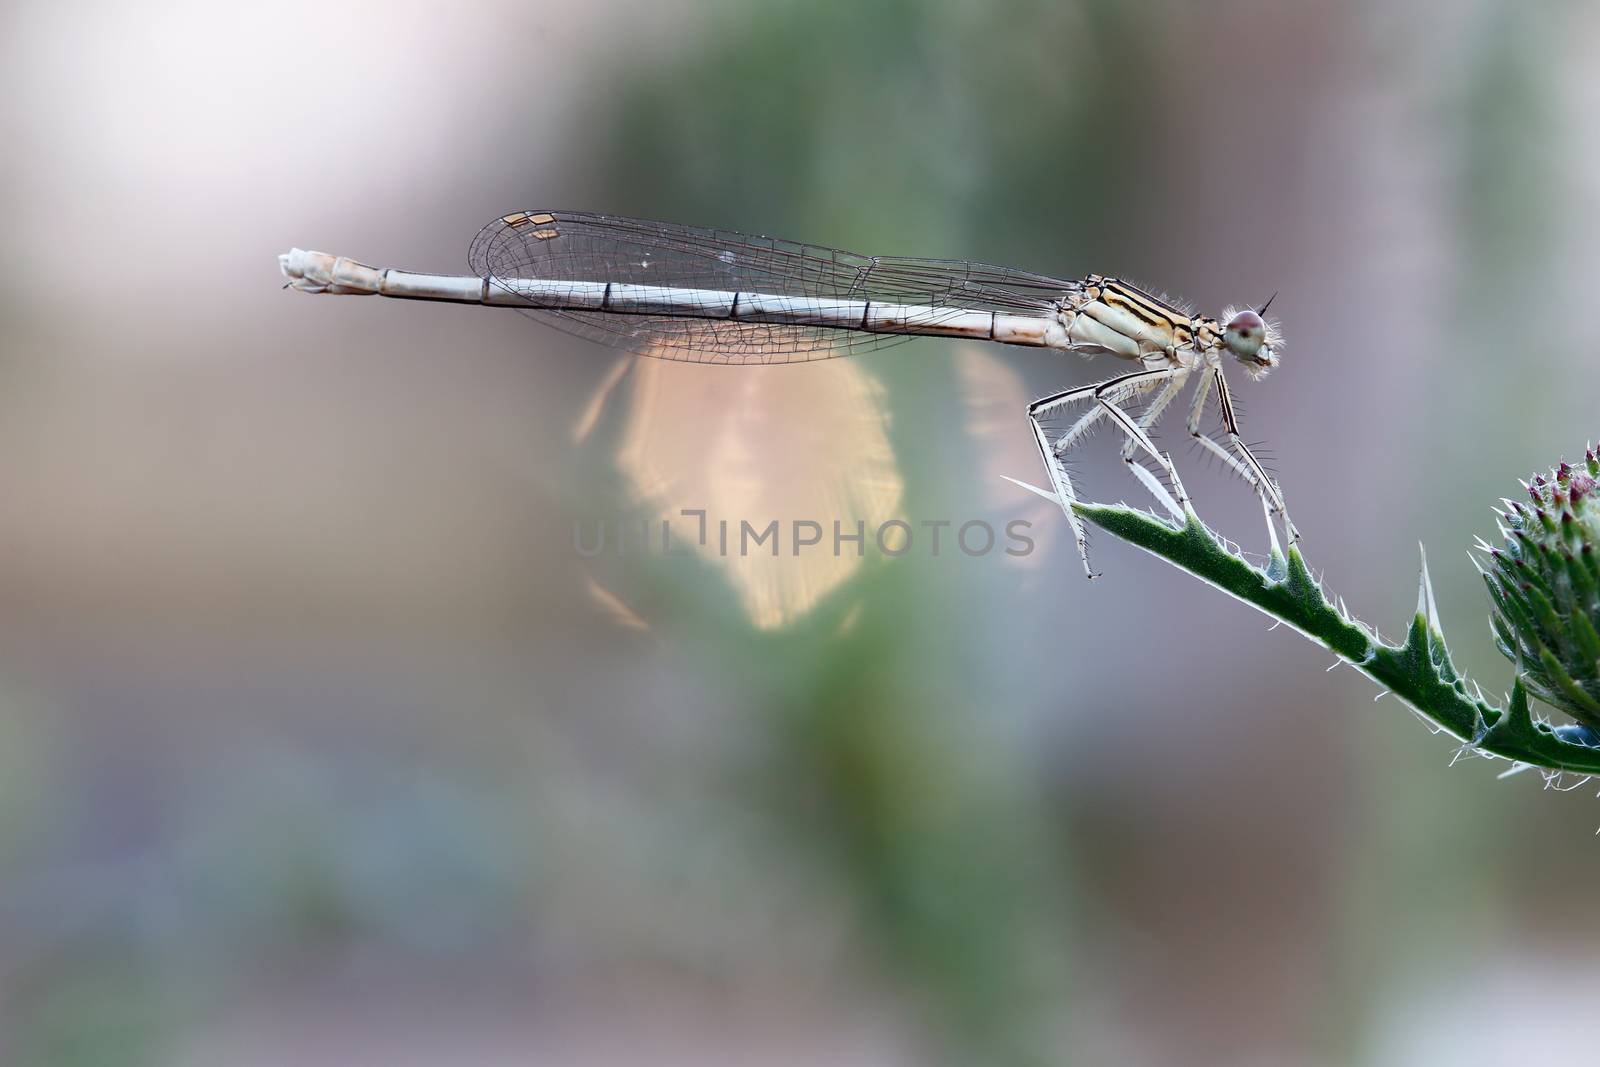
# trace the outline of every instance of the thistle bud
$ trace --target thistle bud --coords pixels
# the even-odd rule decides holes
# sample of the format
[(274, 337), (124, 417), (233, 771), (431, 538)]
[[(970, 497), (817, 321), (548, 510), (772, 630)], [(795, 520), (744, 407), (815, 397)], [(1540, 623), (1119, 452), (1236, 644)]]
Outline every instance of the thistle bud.
[(1535, 521), (1519, 521), (1525, 509), (1519, 504), (1502, 529), (1505, 548), (1491, 551), (1483, 572), (1493, 604), (1491, 620), (1498, 648), (1518, 666), (1527, 689), (1539, 699), (1588, 726), (1600, 729), (1600, 557), (1600, 500), (1596, 454), (1590, 449), (1581, 468), (1563, 462), (1548, 475), (1535, 475), (1527, 485)]

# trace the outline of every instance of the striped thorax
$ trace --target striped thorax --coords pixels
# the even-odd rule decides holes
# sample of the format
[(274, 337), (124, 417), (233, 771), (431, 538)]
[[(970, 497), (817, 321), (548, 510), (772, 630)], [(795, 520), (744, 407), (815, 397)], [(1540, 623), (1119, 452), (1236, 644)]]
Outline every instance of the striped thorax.
[(1195, 336), (1194, 321), (1190, 315), (1123, 281), (1098, 275), (1085, 278), (1083, 290), (1063, 308), (1063, 319), (1069, 341), (1074, 348), (1111, 354), (1120, 358), (1143, 362), (1148, 366), (1179, 365), (1181, 349), (1192, 353)]
[(1082, 290), (1062, 303), (1061, 318), (1069, 348), (1088, 353), (1104, 353), (1143, 364), (1148, 369), (1173, 368), (1194, 369), (1203, 363), (1215, 367), (1225, 353), (1234, 355), (1255, 377), (1276, 364), (1276, 334), (1256, 310), (1229, 311), (1227, 327), (1212, 317), (1195, 316), (1122, 280), (1092, 274), (1084, 280)]

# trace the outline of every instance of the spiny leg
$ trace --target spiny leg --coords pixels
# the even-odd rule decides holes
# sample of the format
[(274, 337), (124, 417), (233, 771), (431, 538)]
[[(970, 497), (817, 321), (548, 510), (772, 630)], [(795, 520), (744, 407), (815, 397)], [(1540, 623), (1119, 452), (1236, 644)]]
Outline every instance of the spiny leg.
[[(1087, 577), (1091, 579), (1097, 576), (1089, 566), (1087, 551), (1087, 539), (1082, 523), (1071, 506), (1077, 502), (1069, 476), (1057, 460), (1057, 450), (1050, 445), (1045, 429), (1038, 417), (1093, 395), (1094, 386), (1061, 392), (1041, 399), (1028, 406), (1028, 417), (1054, 492), (1073, 532), (1077, 549)], [(1096, 408), (1064, 435), (1061, 441), (1068, 444), (1085, 433), (1102, 409)]]
[(1267, 473), (1241, 438), (1229, 388), (1220, 368), (1215, 373), (1215, 381), (1221, 414), (1230, 445), (1258, 480), (1258, 490), (1263, 496), (1264, 501), (1279, 514), (1285, 524), (1285, 532), (1291, 545), (1301, 539), (1289, 515), (1280, 487)]
[(1186, 520), (1187, 497), (1169, 454), (1164, 453), (1157, 457), (1173, 484), (1182, 505), (1167, 492), (1147, 469), (1134, 458), (1137, 450), (1142, 446), (1154, 453), (1154, 447), (1148, 436), (1148, 431), (1159, 419), (1166, 408), (1181, 390), (1188, 376), (1186, 372), (1173, 375), (1143, 413), (1135, 421), (1141, 436), (1128, 435), (1120, 451), (1121, 459), (1134, 475), (1182, 522)]
[[(1148, 412), (1138, 420), (1131, 419), (1110, 397), (1114, 394), (1133, 394), (1153, 386), (1160, 379), (1150, 380), (1151, 372), (1141, 372), (1071, 392), (1062, 403), (1071, 403), (1092, 396), (1095, 403), (1053, 446), (1053, 454), (1060, 459), (1103, 417), (1110, 416), (1128, 436), (1123, 451), (1124, 462), (1135, 476), (1180, 522), (1184, 520), (1186, 501), (1181, 482), (1168, 456), (1158, 453), (1144, 430), (1149, 423)], [(1182, 504), (1146, 469), (1129, 458), (1137, 447), (1146, 448), (1170, 477)], [(1152, 372), (1163, 376), (1169, 372)]]
[(1208, 373), (1201, 378), (1192, 399), (1187, 425), (1190, 435), (1204, 448), (1222, 461), (1260, 494), (1259, 481), (1251, 470), (1204, 432), (1200, 428), (1212, 386), (1212, 374)]
[[(1269, 514), (1279, 514), (1282, 518), (1291, 544), (1299, 540), (1299, 535), (1288, 514), (1281, 491), (1264, 470), (1239, 435), (1230, 392), (1220, 368), (1203, 377), (1196, 389), (1190, 409), (1187, 428), (1192, 437), (1205, 449), (1219, 458), (1256, 490)], [(1239, 456), (1234, 455), (1201, 429), (1204, 411), (1213, 383), (1217, 390), (1222, 421), (1230, 443)]]
[[(1068, 476), (1059, 458), (1085, 435), (1101, 417), (1109, 414), (1139, 446), (1145, 448), (1172, 477), (1181, 497), (1183, 490), (1169, 459), (1157, 452), (1142, 428), (1108, 397), (1117, 394), (1133, 394), (1184, 373), (1180, 367), (1155, 371), (1138, 372), (1093, 385), (1062, 392), (1036, 401), (1028, 408), (1028, 417), (1053, 489), (1073, 531), (1087, 577), (1095, 577), (1087, 559), (1087, 539), (1081, 522), (1072, 508), (1077, 499)], [(1092, 400), (1096, 404), (1052, 445), (1040, 417), (1074, 404)], [(1181, 518), (1183, 509), (1147, 470), (1137, 466), (1142, 482)]]
[[(1057, 455), (1061, 454), (1077, 440), (1080, 428), (1085, 428), (1102, 414), (1110, 416), (1127, 437), (1122, 450), (1124, 461), (1142, 484), (1182, 522), (1188, 505), (1188, 499), (1169, 455), (1160, 452), (1145, 430), (1160, 414), (1189, 372), (1185, 367), (1169, 367), (1151, 371), (1135, 372), (1092, 387), (1096, 408), (1081, 419), (1078, 427), (1056, 444)], [(1167, 383), (1150, 408), (1136, 420), (1119, 405), (1127, 399), (1163, 383)], [(1140, 447), (1153, 459), (1172, 482), (1177, 499), (1143, 466), (1130, 460), (1134, 453)]]
[[(1095, 387), (1095, 398), (1099, 407), (1115, 421), (1127, 436), (1123, 452), (1125, 463), (1140, 482), (1181, 522), (1185, 522), (1189, 504), (1185, 491), (1169, 456), (1157, 450), (1145, 429), (1150, 419), (1136, 421), (1117, 404), (1121, 401), (1164, 382), (1169, 383), (1164, 393), (1170, 390), (1172, 381), (1181, 382), (1189, 373), (1189, 369), (1179, 366), (1130, 374)], [(1147, 469), (1131, 460), (1134, 446), (1144, 449), (1168, 476), (1177, 495), (1175, 499)], [(1154, 405), (1158, 416), (1170, 398), (1158, 397)]]

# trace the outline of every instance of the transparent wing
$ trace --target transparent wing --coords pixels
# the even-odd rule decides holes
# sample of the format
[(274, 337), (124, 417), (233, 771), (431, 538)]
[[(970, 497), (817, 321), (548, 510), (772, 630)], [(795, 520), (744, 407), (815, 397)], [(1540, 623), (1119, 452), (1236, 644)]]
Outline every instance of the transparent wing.
[[(517, 294), (506, 280), (528, 279), (629, 284), (924, 306), (964, 310), (1046, 314), (1082, 284), (976, 262), (867, 256), (763, 236), (583, 212), (555, 211), (510, 214), (486, 225), (472, 242), (469, 258), (473, 274), (492, 278), (505, 293)], [(542, 322), (601, 343), (664, 359), (731, 364), (785, 363), (821, 359), (908, 340), (910, 336), (810, 325), (737, 322), (732, 320), (529, 307), (518, 310)]]

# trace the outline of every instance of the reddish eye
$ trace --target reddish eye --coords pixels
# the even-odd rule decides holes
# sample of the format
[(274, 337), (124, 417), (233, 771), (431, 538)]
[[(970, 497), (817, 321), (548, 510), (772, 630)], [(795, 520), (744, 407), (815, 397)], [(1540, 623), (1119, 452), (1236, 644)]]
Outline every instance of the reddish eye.
[(1228, 324), (1228, 329), (1235, 331), (1242, 336), (1248, 336), (1264, 327), (1264, 321), (1258, 313), (1252, 310), (1244, 310), (1235, 315)]

